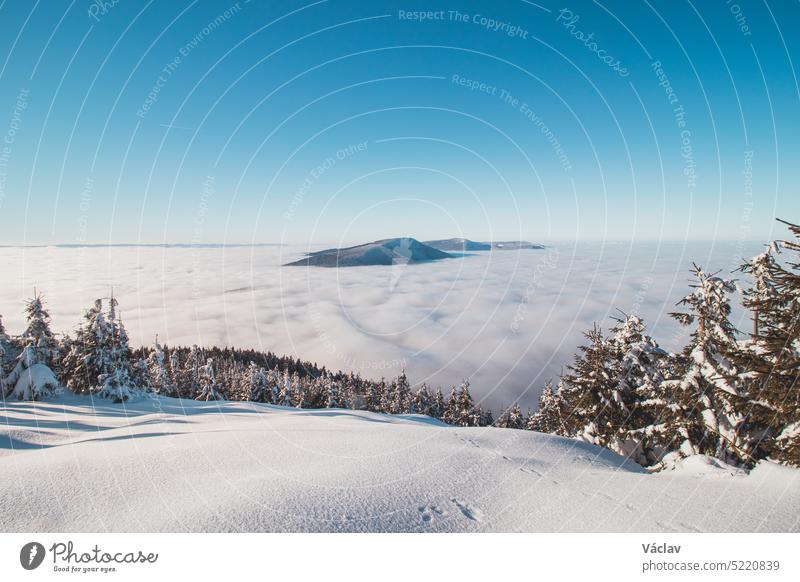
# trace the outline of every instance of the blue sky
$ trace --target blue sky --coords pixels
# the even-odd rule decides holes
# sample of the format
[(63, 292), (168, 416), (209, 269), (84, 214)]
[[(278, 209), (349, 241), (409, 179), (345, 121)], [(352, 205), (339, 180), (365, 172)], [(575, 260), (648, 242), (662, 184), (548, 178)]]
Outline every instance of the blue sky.
[(705, 2), (434, 2), (139, 2), (39, 1), (4, 0), (0, 8), (0, 243), (147, 243), (352, 242), (390, 236), (555, 239), (764, 239), (783, 231), (773, 217), (800, 220), (797, 161), (800, 93), (793, 65), (800, 61), (795, 29), (800, 20), (797, 3)]

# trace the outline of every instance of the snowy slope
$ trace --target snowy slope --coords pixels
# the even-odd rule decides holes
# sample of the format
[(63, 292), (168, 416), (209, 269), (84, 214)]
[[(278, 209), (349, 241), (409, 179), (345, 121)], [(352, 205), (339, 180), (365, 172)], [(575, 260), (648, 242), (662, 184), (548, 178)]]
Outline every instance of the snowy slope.
[(148, 400), (126, 406), (98, 402), (93, 408), (88, 397), (62, 396), (57, 402), (0, 404), (0, 531), (409, 531), (461, 532), (484, 531), (800, 531), (800, 472), (766, 463), (747, 476), (699, 457), (685, 461), (673, 471), (651, 475), (608, 451), (562, 438), (516, 430), (447, 427), (424, 416), (396, 417), (346, 410), (297, 410), (250, 403), (202, 403), (169, 399)]

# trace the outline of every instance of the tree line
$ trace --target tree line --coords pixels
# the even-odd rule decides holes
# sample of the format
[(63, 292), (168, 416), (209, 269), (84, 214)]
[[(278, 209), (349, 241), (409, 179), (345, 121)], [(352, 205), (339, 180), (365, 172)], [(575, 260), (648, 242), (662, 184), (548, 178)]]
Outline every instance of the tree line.
[[(252, 350), (161, 346), (157, 339), (152, 347), (131, 348), (115, 299), (96, 300), (73, 336), (58, 337), (50, 330), (50, 317), (39, 293), (26, 303), (27, 328), (17, 337), (7, 335), (0, 320), (0, 393), (4, 399), (39, 400), (64, 387), (74, 392), (122, 402), (148, 394), (203, 400), (244, 400), (301, 408), (351, 408), (391, 414), (424, 414), (453, 425), (526, 429), (579, 439), (607, 448), (650, 468), (661, 469), (677, 459), (696, 454), (708, 455), (738, 466), (750, 467), (763, 458), (800, 467), (800, 226), (785, 223), (795, 240), (775, 240), (765, 251), (740, 265), (748, 284), (743, 288), (731, 280), (693, 265), (691, 289), (671, 316), (690, 330), (690, 343), (675, 354), (661, 349), (639, 316), (622, 314), (607, 332), (596, 325), (585, 333), (586, 341), (557, 383), (544, 385), (536, 412), (524, 415), (518, 403), (511, 404), (498, 418), (474, 403), (467, 380), (444, 395), (440, 387), (433, 389), (424, 384), (414, 391), (404, 373), (393, 379), (376, 381), (351, 373), (330, 371), (313, 363)], [(732, 296), (739, 292), (743, 306), (752, 313), (753, 329), (745, 334), (736, 330), (730, 321)]]
[(19, 336), (9, 336), (0, 321), (0, 394), (4, 399), (39, 400), (50, 397), (65, 387), (75, 394), (92, 396), (118, 403), (127, 402), (149, 394), (206, 401), (241, 400), (301, 408), (346, 408), (393, 414), (422, 414), (461, 426), (487, 426), (494, 422), (491, 413), (474, 404), (467, 379), (446, 397), (440, 388), (431, 389), (425, 385), (413, 391), (405, 372), (393, 379), (376, 381), (355, 374), (328, 370), (313, 363), (268, 352), (232, 348), (160, 345), (157, 338), (152, 347), (131, 348), (116, 298), (96, 300), (73, 335), (58, 336), (51, 331), (50, 318), (42, 295), (38, 293), (26, 303), (27, 326)]

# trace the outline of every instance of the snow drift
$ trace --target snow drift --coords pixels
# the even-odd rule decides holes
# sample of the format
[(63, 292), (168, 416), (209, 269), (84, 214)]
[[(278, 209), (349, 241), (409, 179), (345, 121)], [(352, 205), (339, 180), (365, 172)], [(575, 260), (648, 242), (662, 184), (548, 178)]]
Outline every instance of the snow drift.
[(424, 416), (393, 416), (341, 409), (301, 410), (244, 402), (195, 402), (161, 397), (120, 405), (66, 394), (51, 402), (7, 402), (0, 407), (0, 531), (230, 532), (235, 531), (393, 532), (556, 531), (800, 531), (800, 471), (763, 462), (748, 475), (697, 458), (660, 474), (648, 474), (638, 466), (606, 450), (572, 440), (522, 430), (450, 427)]

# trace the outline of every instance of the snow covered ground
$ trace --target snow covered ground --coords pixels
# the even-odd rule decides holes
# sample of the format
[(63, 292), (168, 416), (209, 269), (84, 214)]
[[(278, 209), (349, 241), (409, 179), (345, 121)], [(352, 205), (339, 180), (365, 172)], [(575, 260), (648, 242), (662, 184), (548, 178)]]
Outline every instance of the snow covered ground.
[(233, 531), (418, 532), (533, 531), (800, 531), (800, 471), (763, 463), (747, 476), (703, 457), (687, 459), (674, 470), (653, 475), (603, 449), (554, 436), (516, 430), (449, 427), (422, 416), (397, 417), (347, 410), (298, 410), (251, 403), (204, 403), (171, 399), (151, 399), (125, 406), (65, 394), (50, 403), (10, 402), (0, 406), (0, 532), (41, 531)]

